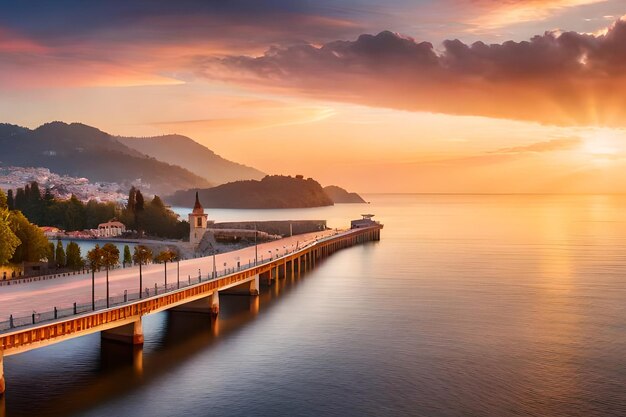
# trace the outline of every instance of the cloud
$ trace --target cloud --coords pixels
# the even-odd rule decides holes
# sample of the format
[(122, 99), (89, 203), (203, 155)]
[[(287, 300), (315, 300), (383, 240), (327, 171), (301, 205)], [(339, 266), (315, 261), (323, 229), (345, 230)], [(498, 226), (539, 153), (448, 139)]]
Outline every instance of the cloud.
[(571, 8), (606, 2), (606, 0), (456, 0), (468, 10), (469, 16), (464, 21), (474, 26), (473, 31), (481, 31), (514, 25), (524, 22), (538, 21), (543, 20), (555, 14)]
[(508, 41), (500, 44), (473, 43), (469, 45), (457, 40), (446, 40), (438, 53), (430, 42), (419, 42), (409, 37), (386, 31), (374, 35), (362, 35), (353, 41), (333, 41), (318, 47), (308, 44), (297, 45), (285, 48), (273, 47), (261, 56), (228, 56), (219, 59), (211, 56), (196, 56), (190, 64), (201, 77), (230, 81), (255, 87), (271, 87), (314, 97), (396, 109), (463, 115), (472, 115), (540, 122), (548, 124), (575, 126), (597, 125), (626, 127), (626, 21), (619, 19), (603, 34), (593, 35), (574, 32), (548, 32), (523, 42)]
[(561, 139), (555, 139), (547, 141), (534, 143), (529, 145), (503, 148), (489, 153), (500, 154), (512, 154), (535, 153), (570, 150), (578, 147), (582, 144), (582, 140), (579, 138), (565, 138)]

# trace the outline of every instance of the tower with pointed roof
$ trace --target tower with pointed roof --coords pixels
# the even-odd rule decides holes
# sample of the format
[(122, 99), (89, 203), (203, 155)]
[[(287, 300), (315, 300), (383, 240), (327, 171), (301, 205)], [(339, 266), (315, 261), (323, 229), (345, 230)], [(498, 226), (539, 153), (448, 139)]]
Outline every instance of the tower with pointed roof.
[(194, 247), (198, 245), (202, 239), (207, 230), (208, 218), (208, 214), (205, 214), (202, 206), (199, 201), (198, 191), (196, 193), (196, 197), (195, 202), (192, 213), (189, 214), (190, 234), (189, 241)]

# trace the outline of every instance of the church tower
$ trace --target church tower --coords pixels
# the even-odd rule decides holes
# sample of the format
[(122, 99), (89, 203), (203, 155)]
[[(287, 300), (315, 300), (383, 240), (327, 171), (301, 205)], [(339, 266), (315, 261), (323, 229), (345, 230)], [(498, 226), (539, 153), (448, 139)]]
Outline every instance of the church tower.
[(193, 210), (189, 215), (190, 232), (189, 241), (194, 247), (198, 245), (202, 239), (207, 230), (208, 217), (199, 201), (198, 192), (196, 192), (196, 198)]

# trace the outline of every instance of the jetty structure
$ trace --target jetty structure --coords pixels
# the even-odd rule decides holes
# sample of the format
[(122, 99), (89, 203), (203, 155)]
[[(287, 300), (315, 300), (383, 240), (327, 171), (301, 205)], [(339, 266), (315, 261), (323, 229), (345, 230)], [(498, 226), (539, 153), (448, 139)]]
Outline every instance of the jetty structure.
[[(21, 308), (22, 314), (7, 314), (11, 311), (0, 312), (0, 346), (0, 395), (5, 392), (6, 387), (3, 369), (3, 358), (98, 332), (102, 338), (130, 345), (142, 345), (144, 340), (142, 317), (167, 310), (203, 313), (213, 320), (218, 318), (220, 294), (243, 294), (257, 298), (261, 285), (272, 285), (280, 279), (297, 277), (316, 266), (319, 261), (345, 248), (379, 240), (383, 225), (368, 217), (363, 219), (346, 231), (328, 230), (285, 238), (222, 254), (180, 261), (162, 265), (148, 265), (143, 268), (143, 284), (152, 279), (153, 287), (137, 287), (136, 283), (141, 281), (141, 270), (135, 267), (110, 271), (111, 280), (119, 286), (135, 287), (136, 291), (113, 291), (112, 296), (105, 299), (95, 299), (92, 292), (92, 302), (77, 302), (93, 284), (90, 277), (78, 277), (79, 281), (68, 281), (65, 287), (59, 281), (54, 283), (59, 298), (57, 307), (45, 309), (51, 301), (51, 295), (37, 290), (38, 286), (52, 282), (32, 282), (2, 287), (24, 291), (24, 296), (17, 298), (19, 304), (10, 308)], [(197, 229), (206, 229), (207, 217), (197, 200), (197, 205), (190, 217)], [(162, 279), (165, 271), (164, 284), (159, 286), (154, 277)], [(23, 311), (33, 311), (25, 316)]]

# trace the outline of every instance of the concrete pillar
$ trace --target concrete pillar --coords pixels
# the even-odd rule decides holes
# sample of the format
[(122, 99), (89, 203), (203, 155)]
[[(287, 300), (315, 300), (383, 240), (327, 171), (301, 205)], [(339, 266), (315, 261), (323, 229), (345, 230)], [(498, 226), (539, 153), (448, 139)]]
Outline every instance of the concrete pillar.
[(0, 397), (2, 397), (4, 393), (6, 388), (4, 375), (3, 360), (3, 351), (4, 350), (0, 349)]
[(209, 297), (209, 301), (211, 308), (211, 316), (213, 317), (217, 317), (219, 313), (219, 295), (218, 291), (216, 291), (210, 296)]
[(219, 313), (219, 295), (217, 291), (216, 291), (210, 295), (175, 307), (170, 309), (170, 311), (175, 312), (194, 313), (209, 314), (213, 317), (217, 317)]
[(133, 345), (141, 345), (144, 341), (141, 318), (125, 325), (102, 331), (101, 336), (103, 339), (110, 340)]
[(282, 278), (286, 278), (287, 276), (287, 263), (286, 260), (283, 264), (283, 274)]
[(258, 296), (259, 294), (260, 286), (259, 279), (259, 275), (255, 275), (254, 279), (250, 281), (250, 295), (254, 296)]
[(293, 259), (292, 259), (290, 263), (291, 263), (291, 273), (290, 277), (293, 278), (294, 278), (294, 270), (295, 266), (294, 265), (295, 263)]

